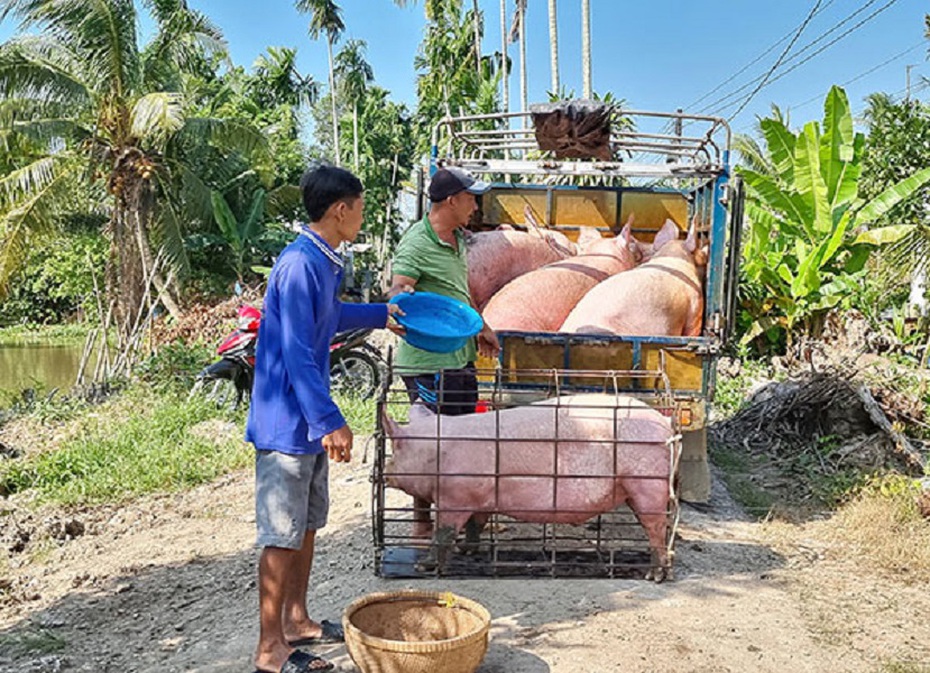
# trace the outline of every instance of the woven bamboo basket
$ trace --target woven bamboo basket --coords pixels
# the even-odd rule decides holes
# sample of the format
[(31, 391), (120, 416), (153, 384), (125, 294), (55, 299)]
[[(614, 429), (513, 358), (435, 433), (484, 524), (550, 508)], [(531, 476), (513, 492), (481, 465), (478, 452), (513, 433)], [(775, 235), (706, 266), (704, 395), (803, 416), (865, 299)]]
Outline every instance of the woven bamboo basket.
[(474, 673), (487, 653), (491, 614), (477, 602), (454, 594), (413, 590), (369, 594), (347, 606), (342, 619), (347, 651), (362, 673)]

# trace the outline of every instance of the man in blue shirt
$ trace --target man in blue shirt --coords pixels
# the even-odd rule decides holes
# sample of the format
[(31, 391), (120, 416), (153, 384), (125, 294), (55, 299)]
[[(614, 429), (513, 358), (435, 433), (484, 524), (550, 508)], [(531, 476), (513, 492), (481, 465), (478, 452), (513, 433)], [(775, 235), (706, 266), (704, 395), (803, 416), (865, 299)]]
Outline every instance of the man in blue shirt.
[(357, 177), (345, 170), (320, 163), (306, 172), (301, 181), (302, 198), (311, 221), (296, 239), (281, 252), (269, 276), (257, 346), (254, 384), (245, 438), (256, 446), (256, 507), (257, 543), (262, 549), (259, 567), (260, 635), (254, 661), (259, 671), (311, 671), (331, 669), (331, 663), (293, 647), (343, 639), (339, 623), (311, 621), (306, 602), (316, 531), (325, 525), (328, 513), (328, 461), (349, 462), (354, 436), (329, 393), (329, 344), (335, 332), (359, 327), (402, 329), (388, 319), (396, 306), (349, 304), (337, 300), (344, 264), (335, 250), (341, 243), (355, 239), (362, 225), (363, 187)]

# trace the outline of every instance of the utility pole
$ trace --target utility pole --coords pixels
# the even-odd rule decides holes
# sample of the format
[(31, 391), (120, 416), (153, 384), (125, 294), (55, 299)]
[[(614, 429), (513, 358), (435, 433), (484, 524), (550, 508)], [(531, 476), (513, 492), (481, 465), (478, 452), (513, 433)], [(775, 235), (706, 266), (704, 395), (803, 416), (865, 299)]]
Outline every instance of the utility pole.
[(910, 81), (910, 72), (913, 67), (916, 67), (916, 64), (905, 65), (906, 75), (906, 90), (905, 101), (910, 99), (911, 86)]

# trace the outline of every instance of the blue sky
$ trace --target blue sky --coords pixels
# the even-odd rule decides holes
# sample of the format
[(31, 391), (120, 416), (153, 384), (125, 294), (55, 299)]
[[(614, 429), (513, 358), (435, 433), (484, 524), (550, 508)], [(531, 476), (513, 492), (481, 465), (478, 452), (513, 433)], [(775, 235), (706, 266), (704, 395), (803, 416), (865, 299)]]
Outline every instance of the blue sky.
[[(755, 87), (747, 85), (740, 96), (708, 106), (771, 68), (817, 0), (591, 0), (594, 90), (611, 91), (637, 109), (672, 110), (680, 106), (687, 111), (731, 115), (737, 106), (722, 107), (726, 102), (739, 101)], [(776, 76), (881, 8), (885, 9), (820, 54), (760, 91), (733, 122), (734, 130), (747, 131), (756, 114), (766, 114), (772, 101), (790, 111), (794, 126), (822, 115), (822, 99), (832, 83), (845, 85), (855, 112), (862, 109), (862, 97), (876, 90), (904, 96), (906, 66), (910, 65), (913, 96), (926, 99), (930, 94), (920, 78), (930, 76), (927, 52), (930, 42), (924, 38), (924, 16), (930, 9), (926, 0), (821, 0), (819, 10), (803, 31)], [(190, 0), (191, 5), (208, 14), (225, 33), (234, 62), (247, 66), (269, 45), (298, 47), (300, 68), (325, 82), (327, 74), (326, 44), (310, 42), (306, 33), (307, 17), (298, 14), (289, 0)], [(421, 3), (398, 9), (391, 0), (340, 0), (347, 28), (345, 36), (364, 39), (378, 83), (412, 106), (415, 102), (414, 58), (425, 22)], [(547, 2), (530, 0), (527, 19), (529, 102), (544, 100), (549, 86)], [(580, 0), (558, 0), (562, 84), (581, 93)], [(486, 12), (485, 51), (500, 49), (499, 0), (480, 0), (480, 7)], [(856, 15), (792, 61), (790, 57), (859, 10)], [(709, 97), (704, 96), (762, 54), (760, 59)], [(0, 40), (10, 36), (16, 27), (8, 20), (0, 25)], [(511, 101), (517, 103), (519, 87), (516, 72), (511, 81)], [(510, 55), (517, 58), (515, 44)]]

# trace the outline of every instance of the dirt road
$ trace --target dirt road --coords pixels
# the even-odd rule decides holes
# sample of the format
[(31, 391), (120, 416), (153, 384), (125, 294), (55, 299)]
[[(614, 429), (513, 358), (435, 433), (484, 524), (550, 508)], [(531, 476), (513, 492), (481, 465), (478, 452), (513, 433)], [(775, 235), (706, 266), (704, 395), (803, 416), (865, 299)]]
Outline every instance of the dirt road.
[[(380, 580), (371, 571), (368, 465), (332, 466), (332, 520), (321, 536), (312, 581), (312, 616), (335, 620), (349, 601), (367, 592), (412, 587), (453, 591), (481, 601), (493, 614), (491, 646), (481, 673), (571, 673), (582, 671), (733, 673), (930, 672), (930, 597), (925, 590), (884, 578), (866, 576), (837, 554), (819, 533), (830, 522), (815, 522), (791, 529), (749, 522), (717, 483), (710, 511), (683, 508), (674, 581), (658, 585), (641, 580), (464, 580), (420, 581)], [(249, 673), (256, 632), (256, 552), (251, 546), (253, 531), (251, 473), (240, 473), (185, 494), (145, 499), (130, 506), (75, 514), (86, 524), (84, 534), (12, 562), (0, 575), (13, 587), (0, 608), (0, 672), (32, 671)], [(341, 646), (323, 650), (344, 671), (356, 670)], [(27, 601), (12, 600), (13, 590)]]

